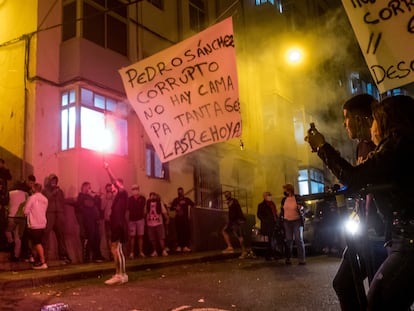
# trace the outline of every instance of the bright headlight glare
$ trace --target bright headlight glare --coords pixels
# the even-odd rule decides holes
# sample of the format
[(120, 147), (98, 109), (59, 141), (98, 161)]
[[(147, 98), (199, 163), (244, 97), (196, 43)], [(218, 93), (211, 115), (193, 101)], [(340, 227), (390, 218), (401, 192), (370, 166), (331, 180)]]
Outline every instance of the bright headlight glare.
[(347, 232), (352, 234), (353, 235), (357, 233), (358, 233), (359, 229), (359, 222), (352, 219), (345, 221), (345, 227)]

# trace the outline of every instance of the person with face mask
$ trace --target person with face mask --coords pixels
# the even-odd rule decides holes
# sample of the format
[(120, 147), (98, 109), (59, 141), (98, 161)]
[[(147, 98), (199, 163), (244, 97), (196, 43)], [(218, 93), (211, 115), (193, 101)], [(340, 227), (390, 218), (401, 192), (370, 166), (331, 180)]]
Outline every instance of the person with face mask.
[(161, 252), (162, 256), (168, 256), (168, 253), (165, 247), (165, 238), (166, 238), (164, 222), (168, 222), (168, 214), (166, 208), (164, 204), (162, 204), (160, 196), (156, 192), (151, 192), (147, 201), (146, 212), (146, 218), (148, 237), (151, 243), (153, 251), (150, 256), (153, 257), (159, 256), (157, 251), (158, 245)]
[(99, 210), (101, 202), (100, 198), (97, 194), (93, 192), (91, 186), (91, 182), (86, 181), (81, 184), (81, 191), (78, 195), (77, 200), (77, 206), (80, 210), (84, 233), (83, 248), (83, 258), (84, 262), (88, 262), (90, 259), (90, 253), (92, 253), (92, 260), (96, 262), (103, 262), (104, 258), (101, 253), (100, 246), (99, 217)]
[(298, 196), (295, 195), (294, 190), (294, 186), (291, 184), (285, 184), (283, 187), (284, 193), (283, 191), (284, 197), (281, 202), (281, 211), (280, 216), (283, 222), (285, 233), (285, 238), (287, 246), (286, 249), (286, 258), (285, 262), (287, 265), (291, 265), (291, 261), (293, 245), (294, 240), (297, 248), (298, 264), (301, 265), (306, 265), (305, 254), (305, 247), (303, 238), (304, 222), (304, 207), (303, 202), (300, 201)]
[(222, 232), (227, 248), (222, 253), (234, 253), (234, 249), (231, 243), (230, 234), (234, 235), (238, 238), (241, 248), (242, 252), (239, 258), (241, 259), (246, 258), (248, 254), (245, 247), (244, 243), (243, 230), (242, 225), (247, 221), (243, 213), (240, 205), (237, 199), (233, 198), (230, 191), (226, 191), (224, 194), (228, 208), (228, 221)]
[(145, 257), (143, 250), (143, 241), (145, 225), (145, 214), (146, 198), (140, 194), (140, 189), (138, 185), (134, 184), (131, 188), (132, 195), (128, 199), (128, 208), (129, 216), (128, 224), (130, 244), (130, 251), (129, 258), (132, 259), (134, 258), (135, 238), (137, 238), (138, 248), (138, 252), (140, 257)]
[(261, 225), (260, 229), (262, 235), (267, 236), (269, 243), (265, 255), (266, 260), (270, 260), (273, 255), (272, 245), (275, 238), (274, 236), (277, 223), (278, 215), (275, 203), (272, 201), (272, 197), (270, 192), (263, 192), (263, 201), (258, 204), (257, 215)]

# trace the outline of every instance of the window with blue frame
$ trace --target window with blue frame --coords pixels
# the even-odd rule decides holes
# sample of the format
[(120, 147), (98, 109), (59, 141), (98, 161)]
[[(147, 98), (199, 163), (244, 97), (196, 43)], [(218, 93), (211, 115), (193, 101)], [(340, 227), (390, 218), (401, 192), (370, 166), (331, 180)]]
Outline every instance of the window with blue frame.
[(301, 195), (305, 195), (324, 192), (324, 177), (322, 172), (316, 169), (310, 168), (308, 169), (303, 169), (299, 170), (298, 182), (299, 188), (299, 194)]

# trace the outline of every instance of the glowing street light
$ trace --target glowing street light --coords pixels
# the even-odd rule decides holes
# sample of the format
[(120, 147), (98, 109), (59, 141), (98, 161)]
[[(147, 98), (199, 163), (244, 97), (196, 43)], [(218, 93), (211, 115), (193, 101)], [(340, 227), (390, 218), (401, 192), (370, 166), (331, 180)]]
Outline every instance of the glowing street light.
[(297, 47), (294, 47), (287, 50), (286, 57), (288, 63), (294, 65), (302, 63), (304, 59), (304, 54), (302, 49)]

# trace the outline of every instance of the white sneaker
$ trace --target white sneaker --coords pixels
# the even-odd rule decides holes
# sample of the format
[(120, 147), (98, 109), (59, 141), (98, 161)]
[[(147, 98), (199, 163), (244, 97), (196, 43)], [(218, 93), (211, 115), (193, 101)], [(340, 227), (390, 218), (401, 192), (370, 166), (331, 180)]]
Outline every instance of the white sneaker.
[(191, 252), (191, 249), (190, 248), (186, 246), (186, 247), (183, 248), (183, 252)]
[(109, 279), (104, 282), (106, 285), (110, 285), (121, 284), (123, 283), (123, 279), (122, 275), (118, 274), (116, 274)]
[(32, 268), (36, 270), (48, 269), (48, 267), (46, 263), (42, 263), (44, 264), (37, 264), (33, 265), (33, 266)]
[(128, 280), (128, 275), (126, 274), (122, 274), (121, 277), (121, 282), (122, 284), (127, 283), (129, 279)]
[(227, 254), (234, 253), (234, 249), (229, 247), (222, 251), (223, 254)]
[(134, 259), (134, 254), (132, 253), (129, 254), (129, 259)]
[(177, 252), (181, 252), (182, 250), (183, 249), (179, 246), (178, 246), (175, 251)]
[(168, 254), (166, 250), (163, 250), (162, 255), (163, 256), (165, 257), (169, 255)]
[(142, 252), (140, 254), (139, 252), (139, 257), (142, 257), (143, 258), (147, 256)]
[(153, 257), (157, 257), (158, 255), (156, 251), (153, 251), (153, 254), (152, 252), (150, 256)]

